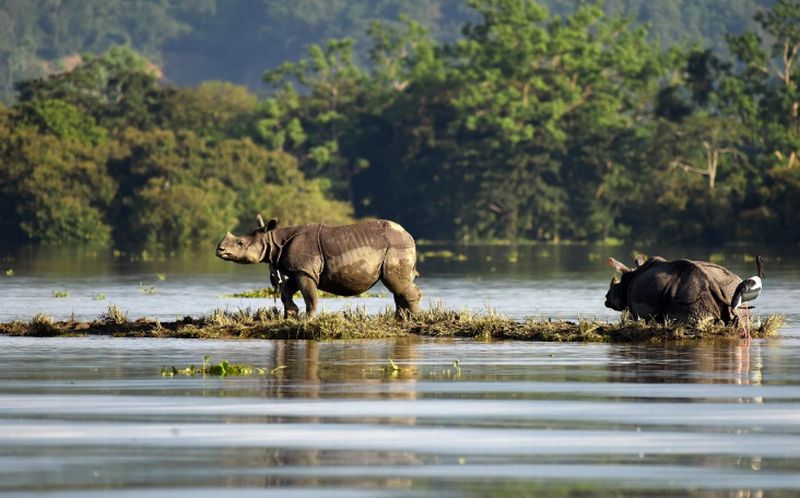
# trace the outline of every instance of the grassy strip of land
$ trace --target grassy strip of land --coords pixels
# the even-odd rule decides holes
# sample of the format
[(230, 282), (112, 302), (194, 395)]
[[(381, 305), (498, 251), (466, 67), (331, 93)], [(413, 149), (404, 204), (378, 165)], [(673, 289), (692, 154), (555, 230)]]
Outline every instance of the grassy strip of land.
[[(322, 314), (312, 319), (295, 318), (283, 319), (277, 308), (262, 308), (231, 311), (217, 310), (199, 318), (186, 317), (180, 320), (164, 322), (142, 318), (132, 321), (114, 305), (93, 322), (65, 321), (57, 322), (45, 314), (36, 315), (28, 322), (17, 321), (0, 324), (0, 335), (25, 336), (64, 336), (99, 335), (135, 337), (286, 339), (307, 339), (320, 340), (400, 337), (411, 334), (436, 337), (470, 337), (484, 340), (508, 339), (556, 342), (656, 342), (713, 338), (740, 338), (744, 330), (737, 326), (725, 326), (709, 323), (692, 326), (676, 323), (665, 324), (632, 319), (625, 317), (616, 322), (606, 322), (584, 319), (576, 321), (530, 318), (520, 321), (495, 313), (477, 313), (436, 308), (421, 312), (412, 319), (398, 320), (390, 310), (372, 316), (358, 310)], [(751, 326), (750, 337), (763, 338), (775, 335), (784, 322), (783, 316), (773, 315)]]
[[(223, 298), (280, 298), (280, 292), (276, 289), (269, 287), (264, 287), (235, 293), (222, 295)], [(384, 292), (367, 292), (353, 296), (342, 296), (319, 290), (318, 293), (318, 298), (341, 298), (345, 297), (372, 298), (381, 298), (389, 296)]]

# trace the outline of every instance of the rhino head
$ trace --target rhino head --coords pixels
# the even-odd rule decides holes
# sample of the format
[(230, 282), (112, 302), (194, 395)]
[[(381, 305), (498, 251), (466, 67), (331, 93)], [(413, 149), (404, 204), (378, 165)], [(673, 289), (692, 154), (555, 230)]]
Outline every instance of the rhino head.
[[(617, 271), (623, 273), (619, 280), (615, 277), (612, 278), (609, 289), (605, 297), (605, 306), (616, 311), (623, 311), (628, 307), (627, 296), (627, 288), (630, 282), (631, 274), (632, 270), (622, 263), (610, 257), (608, 260), (609, 265)], [(641, 266), (638, 260), (637, 261), (637, 266)]]
[(254, 264), (264, 261), (269, 256), (267, 252), (269, 249), (268, 232), (276, 227), (278, 223), (277, 219), (270, 219), (266, 225), (260, 214), (257, 217), (259, 228), (248, 235), (241, 236), (237, 236), (227, 232), (216, 248), (216, 256), (224, 260), (242, 264)]

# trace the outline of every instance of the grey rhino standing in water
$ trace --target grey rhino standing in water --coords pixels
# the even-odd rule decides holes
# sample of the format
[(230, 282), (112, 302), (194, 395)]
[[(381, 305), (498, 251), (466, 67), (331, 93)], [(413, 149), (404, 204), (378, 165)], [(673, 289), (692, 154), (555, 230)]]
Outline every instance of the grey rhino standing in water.
[(620, 281), (613, 277), (606, 297), (605, 306), (618, 311), (628, 310), (636, 318), (651, 318), (661, 321), (669, 319), (695, 324), (709, 318), (728, 324), (738, 319), (731, 307), (732, 296), (741, 280), (738, 276), (721, 266), (707, 262), (682, 259), (670, 261), (660, 257), (648, 258), (636, 258), (636, 269), (631, 269), (622, 263), (612, 258), (608, 260), (610, 266), (622, 274)]
[(271, 279), (278, 275), (282, 281), (279, 286), (285, 317), (298, 314), (298, 308), (291, 298), (299, 289), (305, 302), (307, 317), (313, 317), (316, 311), (318, 289), (341, 296), (351, 296), (365, 292), (379, 280), (393, 293), (398, 316), (418, 312), (421, 293), (414, 283), (416, 275), (416, 251), (414, 238), (399, 224), (386, 220), (372, 220), (344, 226), (327, 226), (320, 223), (278, 228), (278, 221), (272, 218), (266, 225), (259, 214), (258, 219), (260, 227), (249, 235), (236, 236), (228, 232), (217, 246), (216, 256), (224, 260), (244, 264), (269, 263), (271, 270)]

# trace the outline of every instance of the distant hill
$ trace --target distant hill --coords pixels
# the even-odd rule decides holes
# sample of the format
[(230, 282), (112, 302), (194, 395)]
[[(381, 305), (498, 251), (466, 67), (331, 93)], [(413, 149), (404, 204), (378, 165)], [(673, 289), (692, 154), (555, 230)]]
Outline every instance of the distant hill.
[[(370, 23), (375, 20), (393, 21), (403, 14), (424, 23), (439, 39), (453, 39), (473, 13), (465, 0), (236, 0), (37, 0), (0, 0), (0, 98), (8, 103), (13, 97), (13, 82), (61, 70), (69, 65), (70, 57), (87, 52), (100, 53), (117, 44), (131, 46), (161, 67), (167, 80), (182, 86), (212, 79), (232, 81), (259, 88), (263, 70), (302, 56), (308, 45), (333, 37), (365, 38)], [(664, 46), (685, 40), (724, 49), (726, 35), (754, 28), (752, 17), (758, 8), (772, 6), (775, 0), (605, 0), (605, 11), (624, 14), (642, 23), (650, 23), (653, 36)], [(562, 14), (574, 9), (580, 0), (541, 0), (552, 12)]]

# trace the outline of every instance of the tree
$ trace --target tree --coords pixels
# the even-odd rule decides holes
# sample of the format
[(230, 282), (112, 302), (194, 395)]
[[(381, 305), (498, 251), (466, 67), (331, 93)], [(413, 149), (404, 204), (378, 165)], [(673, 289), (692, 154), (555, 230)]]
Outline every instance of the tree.
[(110, 241), (111, 227), (105, 214), (115, 194), (116, 185), (107, 172), (106, 164), (112, 148), (107, 144), (91, 145), (74, 139), (39, 133), (32, 127), (23, 127), (3, 136), (0, 145), (1, 156), (7, 159), (0, 171), (0, 206), (4, 206), (5, 224), (12, 225), (11, 233), (22, 235), (29, 241), (54, 244), (87, 243), (104, 245)]
[[(366, 164), (359, 158), (349, 158), (342, 152), (343, 138), (353, 133), (351, 115), (357, 111), (357, 97), (367, 75), (355, 64), (353, 55), (354, 39), (328, 40), (324, 46), (315, 45), (309, 46), (308, 57), (297, 62), (286, 62), (274, 70), (265, 72), (263, 81), (277, 88), (282, 88), (266, 107), (265, 120), (258, 123), (262, 138), (282, 147), (286, 142), (285, 137), (276, 134), (275, 127), (284, 122), (289, 128), (289, 135), (296, 145), (304, 145), (301, 166), (306, 173), (315, 176), (324, 176), (332, 180), (334, 190), (349, 201), (353, 201), (352, 183), (354, 177)], [(300, 100), (301, 105), (292, 107), (297, 101), (295, 83), (308, 91), (308, 96)]]

